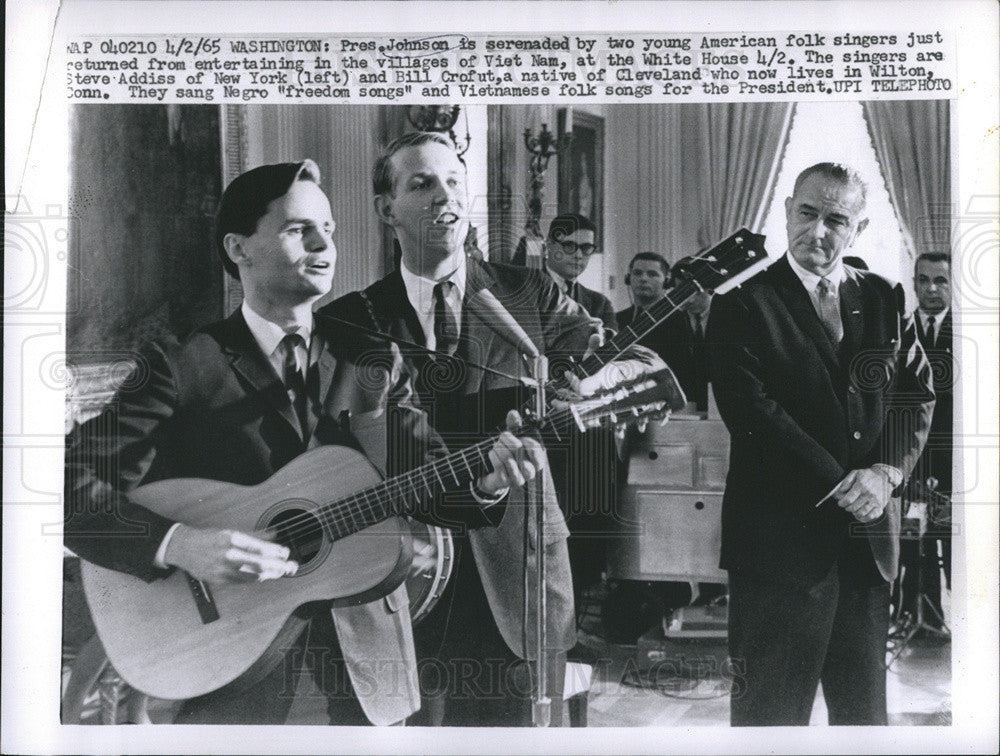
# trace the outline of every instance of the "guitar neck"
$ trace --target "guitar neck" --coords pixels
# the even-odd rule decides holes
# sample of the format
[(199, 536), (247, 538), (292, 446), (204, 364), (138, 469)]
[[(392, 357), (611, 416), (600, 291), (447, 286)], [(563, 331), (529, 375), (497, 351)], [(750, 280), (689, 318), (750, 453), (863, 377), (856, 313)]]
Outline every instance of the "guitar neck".
[(684, 281), (670, 289), (664, 296), (648, 309), (643, 311), (632, 323), (621, 330), (612, 338), (585, 360), (575, 365), (574, 370), (579, 378), (590, 377), (619, 356), (678, 310), (683, 304), (700, 290), (694, 282)]
[[(689, 262), (687, 275), (652, 306), (585, 360), (572, 366), (574, 372), (580, 379), (590, 377), (619, 356), (679, 309), (683, 304), (700, 291), (713, 290), (722, 294), (769, 265), (769, 260), (763, 246), (764, 236), (742, 229)], [(556, 386), (565, 385), (557, 380)]]
[[(411, 514), (439, 494), (464, 489), (491, 470), (488, 454), (498, 438), (494, 436), (476, 444), (448, 454), (347, 497), (324, 504), (318, 510), (319, 516), (335, 540), (351, 535), (394, 516)], [(561, 441), (567, 437), (576, 421), (570, 408), (562, 408), (550, 412), (540, 430), (543, 442)]]

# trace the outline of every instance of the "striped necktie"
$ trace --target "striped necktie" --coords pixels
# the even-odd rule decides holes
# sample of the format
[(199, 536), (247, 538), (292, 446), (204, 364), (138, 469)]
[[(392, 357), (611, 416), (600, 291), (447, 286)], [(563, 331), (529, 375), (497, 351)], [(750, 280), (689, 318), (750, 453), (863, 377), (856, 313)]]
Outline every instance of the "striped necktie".
[(837, 297), (832, 284), (827, 277), (821, 277), (816, 287), (818, 313), (824, 327), (833, 344), (838, 345), (843, 338), (844, 331)]

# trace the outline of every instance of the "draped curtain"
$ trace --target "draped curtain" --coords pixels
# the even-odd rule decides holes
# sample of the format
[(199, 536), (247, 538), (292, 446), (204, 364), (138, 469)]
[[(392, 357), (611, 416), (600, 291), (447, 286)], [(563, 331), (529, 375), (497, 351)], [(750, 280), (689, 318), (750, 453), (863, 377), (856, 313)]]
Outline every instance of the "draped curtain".
[(701, 141), (699, 194), (702, 211), (698, 239), (702, 249), (718, 242), (743, 226), (759, 233), (769, 203), (789, 134), (793, 103), (727, 103), (693, 105)]
[(949, 102), (945, 100), (930, 101), (874, 101), (861, 103), (878, 161), (885, 177), (889, 195), (901, 224), (904, 239), (913, 258), (924, 252), (950, 252), (951, 197), (949, 147), (950, 139)]

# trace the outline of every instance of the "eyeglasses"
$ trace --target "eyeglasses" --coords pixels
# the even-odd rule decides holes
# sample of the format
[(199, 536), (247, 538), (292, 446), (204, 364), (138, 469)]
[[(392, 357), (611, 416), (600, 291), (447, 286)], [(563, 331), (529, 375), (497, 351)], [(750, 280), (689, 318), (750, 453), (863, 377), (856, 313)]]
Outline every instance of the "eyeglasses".
[(579, 244), (573, 241), (557, 241), (565, 254), (570, 255), (574, 254), (578, 251), (585, 256), (589, 256), (595, 252), (597, 248), (593, 243), (587, 243)]

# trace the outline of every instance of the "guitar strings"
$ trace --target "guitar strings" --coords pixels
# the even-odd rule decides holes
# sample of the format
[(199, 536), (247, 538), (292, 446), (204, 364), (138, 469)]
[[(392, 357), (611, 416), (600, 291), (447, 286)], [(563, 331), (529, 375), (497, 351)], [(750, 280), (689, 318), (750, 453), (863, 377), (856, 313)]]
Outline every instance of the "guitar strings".
[[(497, 439), (492, 438), (448, 454), (344, 498), (320, 504), (315, 511), (307, 511), (282, 523), (285, 534), (293, 536), (310, 531), (314, 519), (320, 520), (321, 524), (332, 530), (336, 540), (383, 521), (394, 515), (406, 513), (406, 506), (414, 509), (407, 497), (413, 497), (418, 507), (423, 496), (416, 493), (422, 486), (431, 497), (435, 494), (434, 481), (443, 493), (448, 490), (444, 481), (449, 475), (458, 482), (458, 469), (469, 480), (474, 480), (476, 476), (473, 465), (478, 469), (486, 469), (488, 465), (487, 451)], [(564, 434), (576, 423), (570, 408), (561, 408), (552, 412), (545, 420), (556, 437), (561, 440), (560, 429)], [(620, 407), (613, 410), (610, 406), (590, 411), (591, 416), (603, 419), (622, 411)], [(395, 501), (401, 503), (404, 507), (397, 511), (392, 506)], [(362, 505), (359, 510), (351, 504)], [(366, 513), (370, 519), (363, 518)]]
[[(303, 512), (281, 523), (282, 534), (291, 538), (307, 533), (313, 529), (313, 522), (318, 519), (324, 531), (331, 530), (336, 540), (360, 531), (392, 516), (404, 513), (410, 504), (406, 497), (412, 495), (419, 507), (423, 496), (416, 493), (421, 484), (432, 497), (435, 493), (427, 474), (432, 472), (441, 491), (448, 491), (443, 479), (446, 472), (454, 479), (458, 479), (456, 463), (460, 461), (465, 468), (462, 474), (470, 480), (475, 480), (475, 473), (469, 459), (474, 453), (476, 467), (488, 468), (488, 458), (484, 451), (495, 443), (496, 438), (491, 438), (466, 448), (450, 453), (344, 498), (320, 503), (315, 510)], [(638, 333), (630, 325), (626, 328), (632, 335), (633, 343), (639, 339), (676, 311), (685, 301), (702, 288), (688, 279), (663, 297), (667, 302), (657, 302), (656, 309), (662, 309), (662, 304), (670, 304), (670, 312), (654, 317), (649, 311), (642, 314), (652, 322)], [(558, 437), (557, 420), (568, 420), (564, 432), (572, 428), (572, 412), (560, 409), (549, 415), (547, 419)], [(703, 257), (699, 262), (717, 274), (722, 275), (713, 263), (720, 263)], [(610, 359), (617, 357), (627, 348), (616, 344), (617, 335), (609, 344), (618, 351)], [(590, 357), (602, 366), (606, 364), (596, 353)], [(679, 304), (675, 304), (671, 296), (683, 293)], [(402, 503), (402, 508), (396, 512), (392, 506), (394, 502)], [(375, 518), (372, 522), (365, 519), (365, 514)], [(360, 504), (361, 510), (349, 505)]]
[[(418, 507), (423, 496), (414, 493), (421, 487), (434, 494), (428, 474), (432, 472), (442, 491), (448, 490), (444, 484), (445, 476), (456, 479), (460, 475), (474, 481), (475, 475), (473, 467), (487, 466), (487, 451), (497, 440), (492, 437), (474, 445), (450, 453), (344, 498), (320, 503), (316, 509), (290, 518), (281, 524), (283, 534), (292, 537), (309, 532), (316, 518), (337, 537), (342, 538), (382, 521), (395, 514), (402, 514), (409, 505), (408, 496), (414, 496)], [(548, 419), (558, 437), (560, 432), (555, 427), (557, 422), (567, 421), (566, 426), (572, 421), (572, 412), (561, 409), (550, 414)], [(404, 508), (397, 512), (390, 506), (395, 502), (401, 502)], [(370, 522), (363, 518), (365, 512), (376, 519)], [(351, 504), (361, 505), (362, 511), (355, 509)]]

